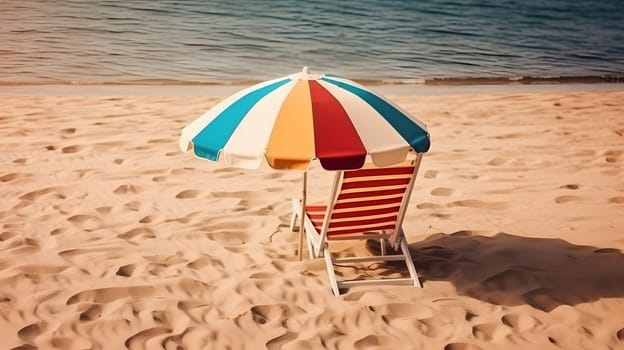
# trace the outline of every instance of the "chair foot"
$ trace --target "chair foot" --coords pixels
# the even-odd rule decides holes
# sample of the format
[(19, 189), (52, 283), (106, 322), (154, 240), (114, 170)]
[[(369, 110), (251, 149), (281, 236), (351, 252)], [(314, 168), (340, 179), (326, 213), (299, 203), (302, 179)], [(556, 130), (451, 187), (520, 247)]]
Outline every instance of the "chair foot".
[(291, 217), (290, 224), (289, 226), (291, 231), (295, 232), (298, 231), (298, 227), (296, 225), (296, 221), (298, 216), (294, 211)]
[(331, 253), (329, 251), (327, 247), (323, 250), (323, 254), (326, 265), (329, 280), (331, 289), (335, 297), (336, 296), (340, 296), (340, 292), (334, 269), (334, 265), (332, 259)]
[(292, 212), (291, 216), (290, 225), (289, 226), (291, 231), (295, 232), (298, 231), (298, 227), (296, 225), (297, 219), (299, 215), (298, 206), (299, 206), (298, 201), (297, 199), (293, 199), (292, 206), (293, 211)]

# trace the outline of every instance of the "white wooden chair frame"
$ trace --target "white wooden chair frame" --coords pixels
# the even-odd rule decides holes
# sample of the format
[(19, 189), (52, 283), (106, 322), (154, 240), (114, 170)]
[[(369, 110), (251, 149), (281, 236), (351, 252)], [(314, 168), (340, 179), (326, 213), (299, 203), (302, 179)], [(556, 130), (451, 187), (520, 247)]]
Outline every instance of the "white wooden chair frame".
[[(403, 196), (397, 217), (395, 228), (392, 232), (371, 232), (331, 236), (330, 240), (357, 240), (380, 239), (381, 255), (358, 257), (336, 258), (331, 254), (327, 234), (332, 215), (333, 209), (342, 187), (344, 176), (344, 171), (338, 171), (335, 176), (333, 185), (330, 194), (330, 200), (324, 218), (322, 228), (319, 233), (306, 213), (304, 217), (304, 229), (307, 240), (307, 245), (310, 258), (324, 257), (333, 294), (339, 297), (341, 289), (359, 285), (370, 285), (391, 284), (412, 285), (421, 287), (413, 261), (411, 257), (402, 227), (403, 222), (415, 179), (422, 159), (422, 154), (417, 154), (414, 160), (414, 171)], [(406, 265), (410, 277), (398, 278), (337, 280), (333, 265), (344, 263), (372, 262), (373, 261), (403, 261)], [(300, 199), (293, 199), (292, 204), (293, 212), (290, 225), (291, 231), (295, 229), (297, 218), (302, 212), (302, 205)], [(390, 242), (397, 254), (388, 255), (384, 245), (387, 239), (394, 239)]]

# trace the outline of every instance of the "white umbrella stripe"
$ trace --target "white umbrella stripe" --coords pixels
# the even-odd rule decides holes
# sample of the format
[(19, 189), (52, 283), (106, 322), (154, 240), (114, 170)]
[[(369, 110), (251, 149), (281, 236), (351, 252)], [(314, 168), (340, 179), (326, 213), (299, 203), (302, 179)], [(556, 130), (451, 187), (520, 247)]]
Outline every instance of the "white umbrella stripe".
[[(380, 99), (384, 101), (388, 104), (393, 107), (401, 113), (407, 118), (411, 120), (423, 130), (427, 130), (426, 125), (422, 121), (415, 118), (409, 113), (393, 102), (389, 100), (384, 96), (380, 94), (375, 93), (375, 97)], [(353, 86), (358, 88), (372, 93), (373, 91), (353, 81), (339, 77), (335, 76), (327, 76), (327, 78), (344, 84)]]
[(336, 98), (344, 108), (374, 164), (378, 166), (384, 166), (399, 162), (405, 159), (409, 151), (410, 147), (403, 138), (373, 107), (356, 95), (335, 85), (319, 80), (318, 82)]
[(292, 81), (271, 92), (258, 101), (249, 111), (235, 130), (219, 155), (219, 161), (227, 164), (249, 169), (253, 169), (258, 168), (265, 159), (265, 152), (273, 127), (281, 106), (296, 82)]
[(189, 146), (195, 136), (197, 136), (204, 128), (233, 103), (242, 97), (252, 92), (277, 82), (285, 79), (285, 76), (255, 85), (240, 91), (223, 100), (211, 108), (209, 110), (182, 129), (179, 144), (181, 150), (185, 152), (189, 149)]

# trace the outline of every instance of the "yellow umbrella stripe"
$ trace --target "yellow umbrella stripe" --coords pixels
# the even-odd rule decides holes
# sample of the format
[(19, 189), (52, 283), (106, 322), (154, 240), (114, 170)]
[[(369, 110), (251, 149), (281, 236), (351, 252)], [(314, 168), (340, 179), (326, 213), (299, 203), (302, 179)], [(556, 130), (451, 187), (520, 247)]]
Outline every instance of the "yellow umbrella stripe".
[(313, 126), (313, 118), (309, 84), (307, 80), (299, 80), (284, 101), (276, 120), (267, 146), (266, 155), (268, 163), (275, 169), (299, 169), (304, 170), (308, 168), (310, 160), (315, 157), (315, 150)]

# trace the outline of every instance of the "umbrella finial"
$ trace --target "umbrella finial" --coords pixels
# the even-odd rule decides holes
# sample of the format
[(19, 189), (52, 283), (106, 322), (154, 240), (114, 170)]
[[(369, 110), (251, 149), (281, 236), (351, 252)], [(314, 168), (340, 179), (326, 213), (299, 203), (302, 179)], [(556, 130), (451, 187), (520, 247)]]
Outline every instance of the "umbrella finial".
[(323, 76), (319, 74), (314, 72), (311, 72), (308, 66), (304, 66), (301, 71), (293, 74), (290, 77), (295, 80), (307, 80), (305, 81), (312, 80), (317, 80), (319, 79)]

